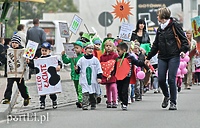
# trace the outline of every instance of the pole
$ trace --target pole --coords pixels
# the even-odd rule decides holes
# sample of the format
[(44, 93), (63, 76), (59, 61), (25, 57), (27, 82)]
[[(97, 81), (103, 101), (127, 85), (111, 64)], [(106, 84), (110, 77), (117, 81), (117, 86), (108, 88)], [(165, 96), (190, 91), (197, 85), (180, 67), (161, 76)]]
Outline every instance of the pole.
[(105, 22), (104, 20), (105, 24), (105, 37), (107, 34), (107, 12), (105, 12)]
[(7, 38), (7, 21), (9, 20), (5, 19), (5, 38)]
[(18, 1), (18, 24), (20, 24), (21, 15), (20, 6), (21, 8), (20, 4), (20, 1)]

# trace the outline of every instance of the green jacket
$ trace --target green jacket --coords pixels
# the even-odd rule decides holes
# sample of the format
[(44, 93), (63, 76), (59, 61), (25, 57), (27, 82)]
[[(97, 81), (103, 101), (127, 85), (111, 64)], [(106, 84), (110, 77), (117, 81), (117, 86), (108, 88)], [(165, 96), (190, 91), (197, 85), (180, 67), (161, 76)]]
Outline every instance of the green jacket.
[(79, 59), (83, 56), (85, 55), (82, 53), (80, 54), (78, 54), (76, 58), (68, 58), (66, 54), (62, 55), (62, 59), (63, 63), (67, 64), (71, 63), (70, 67), (71, 65), (71, 79), (74, 80), (79, 80), (79, 74), (75, 73), (74, 67), (77, 63)]

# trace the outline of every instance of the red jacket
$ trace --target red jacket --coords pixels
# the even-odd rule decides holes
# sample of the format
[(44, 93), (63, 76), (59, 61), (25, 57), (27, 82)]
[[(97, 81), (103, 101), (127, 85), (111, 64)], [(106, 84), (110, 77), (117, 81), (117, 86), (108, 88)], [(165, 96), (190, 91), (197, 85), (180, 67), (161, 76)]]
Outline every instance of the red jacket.
[[(118, 57), (117, 53), (113, 52), (108, 53), (110, 54), (104, 53), (100, 58), (100, 62), (106, 62), (110, 60), (116, 60)], [(107, 82), (107, 79), (104, 75), (102, 78), (102, 84), (111, 83), (115, 83), (116, 82), (116, 78), (115, 78), (114, 74), (111, 73), (111, 77)]]

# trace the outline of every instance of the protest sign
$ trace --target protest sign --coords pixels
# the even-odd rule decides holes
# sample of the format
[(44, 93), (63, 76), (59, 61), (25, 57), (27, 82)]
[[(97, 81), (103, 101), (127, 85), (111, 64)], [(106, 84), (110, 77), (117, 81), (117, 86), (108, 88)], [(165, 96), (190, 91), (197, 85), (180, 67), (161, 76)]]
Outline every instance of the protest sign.
[(69, 58), (73, 58), (77, 57), (76, 53), (74, 49), (74, 45), (71, 43), (64, 43), (63, 46), (64, 44), (64, 48), (66, 53)]
[(36, 68), (36, 83), (39, 96), (40, 95), (44, 95), (58, 93), (62, 92), (60, 75), (57, 73), (56, 68), (58, 66), (58, 62), (57, 57), (48, 57), (46, 58), (42, 58), (34, 59), (34, 64)]
[(119, 38), (127, 41), (130, 41), (133, 29), (133, 25), (128, 23), (124, 23), (124, 21), (121, 26), (121, 28), (119, 34)]
[(82, 19), (78, 16), (76, 15), (75, 14), (71, 23), (70, 28), (69, 28), (72, 33), (76, 34), (82, 22)]
[(33, 41), (29, 40), (28, 41), (28, 42), (24, 52), (23, 56), (28, 59), (33, 59), (35, 55), (38, 45), (39, 44)]
[(71, 35), (69, 35), (69, 31), (68, 24), (67, 23), (59, 22), (59, 26), (60, 34), (62, 38), (67, 38)]

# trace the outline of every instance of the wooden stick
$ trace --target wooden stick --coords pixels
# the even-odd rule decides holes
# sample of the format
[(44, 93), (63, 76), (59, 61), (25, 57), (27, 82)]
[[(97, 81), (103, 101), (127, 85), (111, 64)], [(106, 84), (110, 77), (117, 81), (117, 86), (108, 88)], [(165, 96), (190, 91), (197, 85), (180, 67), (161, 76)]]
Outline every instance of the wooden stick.
[(24, 73), (26, 68), (26, 64), (24, 64), (24, 68), (21, 76), (20, 79), (19, 83), (21, 83)]
[(88, 33), (89, 33), (89, 31), (85, 23), (84, 25), (85, 27)]

